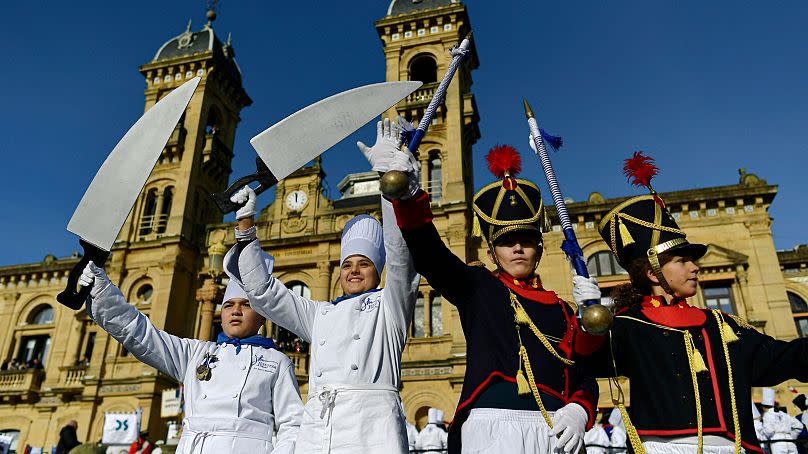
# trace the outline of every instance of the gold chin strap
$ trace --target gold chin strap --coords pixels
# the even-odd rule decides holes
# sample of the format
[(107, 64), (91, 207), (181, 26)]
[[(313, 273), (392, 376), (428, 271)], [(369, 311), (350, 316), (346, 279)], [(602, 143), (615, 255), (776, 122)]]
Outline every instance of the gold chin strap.
[(653, 271), (664, 291), (672, 296), (675, 296), (672, 290), (664, 277), (659, 260), (658, 255), (676, 246), (687, 243), (686, 238), (677, 238), (652, 247), (647, 250), (647, 255)]

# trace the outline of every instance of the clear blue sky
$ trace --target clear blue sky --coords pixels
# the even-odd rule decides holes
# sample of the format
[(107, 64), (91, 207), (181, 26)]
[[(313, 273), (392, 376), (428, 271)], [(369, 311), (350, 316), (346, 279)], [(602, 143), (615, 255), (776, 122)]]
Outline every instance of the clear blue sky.
[[(776, 247), (786, 249), (808, 241), (806, 130), (808, 126), (807, 69), (808, 3), (794, 0), (772, 2), (723, 0), (708, 1), (499, 1), (467, 0), (481, 66), (473, 75), (482, 136), (474, 148), (476, 188), (492, 179), (482, 164), (488, 148), (498, 143), (510, 143), (523, 150), (525, 175), (544, 185), (536, 158), (528, 153), (521, 97), (531, 100), (543, 128), (566, 138), (564, 150), (552, 156), (565, 195), (580, 201), (596, 190), (608, 197), (640, 193), (621, 177), (621, 161), (639, 148), (654, 156), (662, 170), (655, 186), (662, 191), (737, 183), (739, 166), (780, 186), (772, 211)], [(77, 240), (64, 229), (76, 205), (103, 158), (142, 112), (144, 81), (136, 67), (149, 61), (163, 42), (183, 31), (190, 17), (196, 30), (204, 23), (205, 1), (117, 2), (95, 0), (78, 2), (6, 1), (0, 15), (3, 103), (0, 113), (0, 152), (3, 158), (0, 198), (2, 209), (0, 265), (40, 261), (47, 253), (63, 256), (78, 248)], [(222, 39), (230, 32), (253, 106), (244, 109), (236, 140), (234, 178), (250, 171), (255, 154), (247, 142), (252, 136), (299, 108), (338, 91), (384, 79), (384, 58), (373, 21), (384, 16), (388, 1), (312, 2), (223, 0), (214, 28)], [(358, 138), (372, 142), (373, 131), (367, 127), (323, 155), (332, 197), (337, 194), (336, 183), (347, 173), (369, 168), (352, 143)]]

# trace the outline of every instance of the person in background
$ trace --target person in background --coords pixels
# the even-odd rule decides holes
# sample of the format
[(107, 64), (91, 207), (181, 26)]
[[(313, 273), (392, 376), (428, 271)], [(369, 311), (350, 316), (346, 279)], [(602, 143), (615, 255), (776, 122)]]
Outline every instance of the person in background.
[(797, 454), (797, 446), (795, 442), (790, 440), (795, 440), (805, 426), (800, 421), (783, 411), (778, 411), (775, 406), (775, 390), (770, 388), (764, 388), (762, 401), (761, 405), (764, 412), (762, 416), (762, 431), (767, 440), (770, 440), (770, 449), (772, 454)]
[(610, 445), (610, 441), (606, 426), (611, 427), (608, 423), (608, 413), (604, 412), (601, 416), (600, 422), (595, 424), (592, 428), (587, 431), (584, 437), (584, 441), (587, 454), (606, 454)]
[(446, 452), (448, 439), (443, 419), (444, 415), (444, 411), (431, 407), (428, 411), (428, 424), (422, 429), (417, 438), (417, 445), (422, 454), (442, 454)]
[(129, 449), (128, 454), (151, 454), (155, 447), (148, 439), (148, 432), (141, 432), (138, 437), (138, 439), (131, 444)]
[(70, 420), (60, 431), (59, 440), (55, 450), (55, 454), (68, 454), (71, 449), (81, 444), (77, 438), (77, 433), (78, 423), (74, 420)]

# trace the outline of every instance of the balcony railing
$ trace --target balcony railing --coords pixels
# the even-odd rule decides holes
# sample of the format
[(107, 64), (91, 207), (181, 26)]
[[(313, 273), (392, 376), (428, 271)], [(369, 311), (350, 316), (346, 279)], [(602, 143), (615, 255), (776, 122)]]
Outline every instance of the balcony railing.
[(83, 388), (83, 379), (87, 369), (87, 366), (79, 365), (75, 366), (60, 367), (60, 377), (59, 386), (66, 388)]
[(142, 217), (139, 228), (139, 236), (145, 236), (154, 233), (161, 233), (165, 232), (168, 218), (168, 214), (160, 214), (158, 215), (146, 215)]
[(307, 377), (309, 368), (309, 353), (288, 352), (286, 353), (291, 360), (293, 364), (295, 369), (295, 373), (297, 377)]
[(426, 105), (431, 101), (433, 97), (438, 86), (438, 83), (430, 83), (422, 85), (419, 89), (412, 93), (404, 100), (404, 104), (408, 106), (412, 106), (422, 104)]
[(40, 390), (40, 386), (44, 375), (44, 371), (40, 369), (27, 369), (29, 370), (0, 371), (0, 397), (19, 398), (25, 400)]

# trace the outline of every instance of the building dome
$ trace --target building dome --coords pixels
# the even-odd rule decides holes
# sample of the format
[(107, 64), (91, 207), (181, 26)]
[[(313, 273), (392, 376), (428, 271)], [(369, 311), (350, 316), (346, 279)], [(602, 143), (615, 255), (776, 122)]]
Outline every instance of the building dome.
[(389, 6), (387, 13), (388, 16), (394, 16), (402, 14), (409, 14), (417, 11), (433, 9), (460, 3), (460, 0), (392, 0)]
[(152, 62), (157, 62), (171, 59), (175, 59), (205, 53), (212, 52), (215, 58), (228, 63), (228, 65), (236, 77), (240, 80), (241, 76), (240, 70), (235, 61), (235, 53), (230, 44), (230, 39), (228, 35), (228, 43), (222, 43), (216, 35), (210, 21), (199, 31), (191, 31), (191, 23), (190, 20), (185, 31), (179, 35), (165, 42), (158, 50), (153, 58)]

